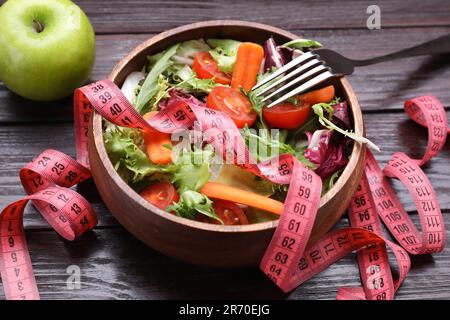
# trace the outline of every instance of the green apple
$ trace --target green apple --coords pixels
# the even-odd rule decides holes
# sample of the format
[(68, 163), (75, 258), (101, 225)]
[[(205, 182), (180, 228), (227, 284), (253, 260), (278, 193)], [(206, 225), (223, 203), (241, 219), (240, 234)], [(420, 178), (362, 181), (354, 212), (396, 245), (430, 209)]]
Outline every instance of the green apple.
[(95, 59), (95, 35), (92, 27), (88, 19), (82, 10), (72, 2), (67, 0), (8, 0), (0, 8), (0, 80), (11, 90), (19, 95), (33, 100), (48, 101), (60, 99), (71, 94), (74, 89), (84, 84), (92, 69)]

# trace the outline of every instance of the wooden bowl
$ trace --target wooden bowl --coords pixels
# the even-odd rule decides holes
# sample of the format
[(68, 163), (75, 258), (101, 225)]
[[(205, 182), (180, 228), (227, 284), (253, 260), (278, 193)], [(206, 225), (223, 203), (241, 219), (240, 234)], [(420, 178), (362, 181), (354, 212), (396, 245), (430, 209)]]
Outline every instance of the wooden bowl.
[[(149, 203), (126, 184), (114, 169), (105, 149), (102, 133), (102, 117), (96, 113), (92, 118), (89, 133), (89, 157), (93, 177), (99, 192), (108, 208), (114, 216), (128, 231), (151, 247), (163, 253), (189, 263), (214, 267), (236, 267), (257, 266), (278, 223), (274, 221), (242, 226), (225, 226), (208, 224), (194, 221), (168, 214)], [(191, 39), (208, 38), (231, 38), (239, 40), (262, 42), (272, 35), (277, 43), (282, 43), (299, 37), (291, 33), (268, 25), (239, 21), (208, 21), (179, 27), (159, 34), (142, 43), (116, 65), (109, 77), (113, 81), (120, 86), (130, 72), (140, 70), (146, 62), (146, 56), (163, 50), (174, 43)], [(365, 146), (355, 144), (347, 166), (333, 188), (322, 197), (311, 241), (326, 233), (337, 221), (345, 211), (361, 177), (365, 155)], [(351, 109), (355, 133), (364, 134), (363, 119), (358, 101), (355, 94), (346, 79), (342, 78), (333, 82), (339, 94), (347, 100)]]

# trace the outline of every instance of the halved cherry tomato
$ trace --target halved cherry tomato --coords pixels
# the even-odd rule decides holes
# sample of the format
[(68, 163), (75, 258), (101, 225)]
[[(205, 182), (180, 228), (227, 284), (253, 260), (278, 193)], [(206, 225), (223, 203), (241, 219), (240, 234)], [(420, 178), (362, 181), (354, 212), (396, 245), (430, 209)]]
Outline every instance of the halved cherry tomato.
[(264, 107), (263, 110), (263, 116), (266, 123), (272, 127), (282, 129), (293, 129), (297, 128), (303, 124), (306, 120), (309, 114), (311, 108), (311, 104), (303, 101), (301, 105), (297, 106), (291, 103), (283, 102), (270, 108)]
[[(243, 209), (233, 202), (224, 200), (214, 200), (213, 207), (214, 211), (219, 218), (223, 221), (224, 225), (244, 225), (249, 224), (248, 219), (243, 210)], [(208, 217), (202, 214), (198, 214), (196, 218), (198, 221), (215, 224), (220, 224), (220, 222), (214, 219)]]
[(238, 128), (243, 128), (246, 124), (250, 127), (256, 119), (257, 115), (252, 106), (248, 98), (241, 92), (231, 88), (222, 86), (218, 86), (213, 89), (207, 98), (206, 105), (209, 108), (224, 112), (232, 119)]
[(198, 78), (203, 79), (209, 79), (214, 78), (216, 83), (225, 84), (231, 84), (231, 76), (219, 70), (216, 62), (211, 55), (207, 52), (198, 52), (195, 56), (193, 66), (193, 70), (197, 73)]
[(166, 181), (162, 182), (158, 182), (151, 185), (147, 187), (142, 191), (140, 193), (141, 196), (154, 205), (162, 210), (166, 210), (168, 206), (174, 203), (179, 201), (179, 196), (173, 185), (169, 182)]

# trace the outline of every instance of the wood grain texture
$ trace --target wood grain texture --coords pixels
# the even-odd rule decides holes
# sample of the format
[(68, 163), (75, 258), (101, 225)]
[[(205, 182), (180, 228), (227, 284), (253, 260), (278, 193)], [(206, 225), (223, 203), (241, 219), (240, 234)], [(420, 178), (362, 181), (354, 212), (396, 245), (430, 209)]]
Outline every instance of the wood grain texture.
[[(424, 93), (431, 93), (437, 96), (445, 106), (450, 107), (450, 57), (419, 57), (389, 62), (357, 69), (355, 73), (348, 78), (357, 94), (364, 112), (375, 112), (379, 110), (400, 110), (405, 99)], [(319, 41), (328, 47), (353, 58), (365, 58), (398, 50), (450, 33), (450, 27), (443, 28), (427, 28), (425, 33), (418, 28), (394, 29), (384, 29), (375, 31), (359, 30), (294, 30), (293, 32)], [(61, 101), (51, 103), (33, 102), (21, 98), (8, 91), (0, 81), (0, 123), (40, 122), (72, 121), (72, 99), (68, 98)], [(106, 77), (117, 62), (136, 46), (153, 35), (143, 34), (141, 35), (103, 35), (97, 36), (97, 60), (90, 80), (98, 80)]]
[(74, 1), (80, 5), (90, 18), (97, 33), (147, 33), (158, 32), (189, 23), (207, 20), (228, 19), (245, 20), (270, 24), (278, 27), (292, 30), (299, 29), (307, 29), (366, 28), (367, 10), (368, 5), (376, 4), (381, 8), (382, 27), (427, 26), (450, 26), (450, 2), (443, 0), (429, 0), (425, 1), (417, 0), (392, 1), (386, 0), (381, 1), (357, 0), (338, 1), (316, 0), (279, 0), (275, 1), (267, 0), (233, 0), (223, 1), (219, 0), (207, 1), (154, 1), (136, 0), (132, 1), (110, 0), (93, 1), (85, 0)]
[[(190, 299), (199, 298), (334, 299), (337, 287), (344, 285), (360, 285), (357, 267), (354, 258), (345, 258), (308, 282), (288, 296), (283, 295), (256, 269), (231, 271), (207, 270), (186, 265), (151, 250), (122, 229), (107, 211), (90, 181), (77, 188), (93, 205), (100, 218), (100, 226), (75, 243), (65, 242), (53, 232), (30, 205), (26, 209), (27, 236), (40, 290), (44, 299)], [(322, 42), (327, 46), (353, 58), (363, 58), (400, 49), (450, 32), (450, 0), (438, 0), (329, 1), (323, 0), (289, 1), (254, 0), (246, 1), (159, 1), (81, 0), (76, 2), (86, 11), (97, 32), (97, 62), (91, 80), (104, 78), (111, 70), (115, 63), (135, 46), (154, 34), (172, 27), (196, 21), (224, 18), (257, 21), (274, 25)], [(392, 153), (398, 149), (420, 157), (426, 138), (426, 131), (414, 124), (400, 111), (406, 98), (430, 92), (439, 97), (446, 107), (450, 107), (450, 63), (448, 57), (432, 58), (418, 57), (359, 69), (349, 80), (358, 95), (365, 114), (368, 136), (381, 146), (384, 151), (376, 156), (384, 164)], [(23, 195), (18, 176), (18, 170), (39, 152), (50, 146), (73, 155), (72, 99), (49, 104), (29, 102), (8, 92), (0, 82), (0, 202), (0, 208)], [(397, 294), (396, 299), (450, 299), (450, 278), (448, 274), (450, 252), (447, 247), (442, 254), (413, 257), (413, 269)], [(442, 153), (424, 168), (436, 190), (448, 225), (450, 213), (450, 187), (448, 182), (450, 157), (450, 147), (448, 142)], [(367, 5), (376, 3), (382, 8), (382, 30), (369, 31), (365, 27)], [(82, 290), (66, 290), (66, 267), (72, 264), (80, 265), (82, 272)], [(417, 221), (411, 199), (401, 185), (394, 183), (402, 202)], [(346, 220), (342, 219), (338, 226), (346, 225)], [(5, 298), (1, 289), (0, 298)]]
[[(18, 175), (19, 170), (29, 161), (46, 148), (51, 148), (59, 150), (73, 156), (75, 155), (74, 142), (74, 132), (72, 123), (61, 123), (43, 126), (30, 124), (24, 125), (0, 126), (0, 149), (2, 153), (0, 160), (0, 208), (22, 196), (23, 192)], [(406, 114), (400, 113), (390, 114), (365, 114), (365, 121), (368, 137), (381, 147), (382, 152), (376, 154), (376, 158), (384, 165), (395, 151), (401, 151), (418, 158), (422, 155), (427, 137), (426, 129), (420, 127), (409, 120)], [(424, 168), (436, 191), (442, 208), (450, 211), (450, 198), (448, 177), (450, 173), (450, 146), (448, 142), (439, 156), (431, 160)], [(94, 187), (90, 180), (77, 188), (93, 205), (100, 218), (99, 226), (112, 226), (117, 225), (115, 221), (107, 211)], [(47, 228), (46, 222), (42, 220), (30, 204), (26, 209), (26, 222), (29, 227), (36, 228)], [(408, 193), (400, 183), (393, 181), (394, 186), (398, 193), (400, 199), (408, 211), (416, 211)]]
[[(44, 231), (26, 233), (40, 293), (43, 299), (335, 299), (338, 287), (360, 285), (358, 270), (354, 254), (346, 257), (305, 283), (290, 294), (285, 296), (256, 268), (232, 270), (205, 269), (184, 264), (180, 262), (153, 251), (131, 236), (121, 228), (95, 230), (75, 242), (67, 242), (58, 237), (54, 232)], [(396, 296), (396, 299), (449, 299), (450, 278), (448, 274), (449, 248), (439, 254), (414, 257), (412, 270)], [(67, 290), (66, 283), (68, 276), (65, 271), (69, 265), (78, 265), (81, 270), (81, 290)], [(337, 227), (347, 226), (347, 219), (343, 219)], [(446, 215), (446, 223), (450, 224), (450, 215)], [(0, 289), (0, 300), (5, 296)]]

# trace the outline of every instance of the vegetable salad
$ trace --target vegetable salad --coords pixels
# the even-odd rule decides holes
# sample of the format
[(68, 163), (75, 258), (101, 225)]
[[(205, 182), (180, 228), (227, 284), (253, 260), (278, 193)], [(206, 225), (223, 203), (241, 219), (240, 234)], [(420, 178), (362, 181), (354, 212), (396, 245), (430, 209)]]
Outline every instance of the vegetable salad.
[[(354, 141), (369, 142), (364, 138), (356, 135), (351, 131), (352, 126), (346, 101), (335, 95), (335, 88), (331, 85), (297, 96), (270, 108), (252, 89), (256, 83), (304, 52), (322, 46), (314, 40), (299, 39), (279, 45), (271, 38), (263, 43), (242, 42), (231, 39), (206, 39), (192, 40), (176, 44), (164, 51), (148, 57), (148, 63), (141, 71), (133, 72), (126, 79), (122, 87), (123, 93), (141, 115), (147, 120), (172, 103), (183, 103), (215, 109), (230, 117), (240, 130), (253, 156), (258, 161), (265, 161), (276, 155), (288, 153), (293, 155), (305, 165), (313, 169), (323, 180), (323, 194), (332, 187), (347, 164)], [(288, 186), (275, 184), (232, 164), (215, 163), (215, 151), (210, 145), (197, 146), (190, 142), (182, 148), (169, 134), (153, 130), (140, 130), (117, 126), (104, 120), (104, 141), (110, 159), (123, 179), (145, 199), (160, 209), (185, 218), (213, 224), (240, 225), (277, 219), (282, 210)], [(257, 143), (257, 148), (250, 148), (252, 141)]]

